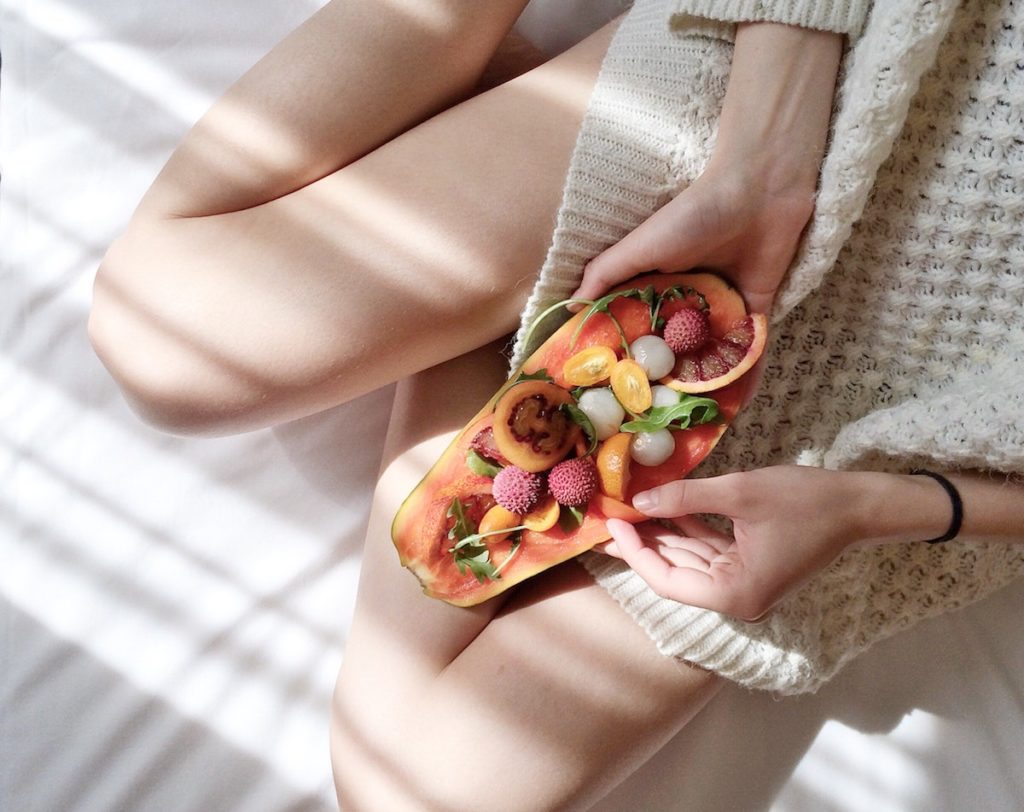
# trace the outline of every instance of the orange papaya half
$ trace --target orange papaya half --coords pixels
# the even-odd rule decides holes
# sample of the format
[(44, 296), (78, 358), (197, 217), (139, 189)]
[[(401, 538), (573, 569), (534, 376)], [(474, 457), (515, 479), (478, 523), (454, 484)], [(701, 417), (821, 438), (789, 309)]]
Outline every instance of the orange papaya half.
[[(665, 461), (652, 467), (631, 463), (624, 501), (597, 490), (586, 506), (562, 509), (563, 520), (542, 531), (523, 528), (482, 538), (477, 530), (481, 520), (497, 503), (492, 492), (492, 472), (510, 460), (481, 457), (473, 440), (488, 428), (508, 447), (504, 426), (495, 426), (496, 420), (511, 420), (515, 438), (544, 432), (545, 426), (538, 416), (558, 401), (574, 402), (563, 372), (567, 361), (588, 347), (609, 347), (619, 359), (627, 357), (625, 346), (641, 336), (659, 333), (660, 323), (653, 324), (650, 298), (633, 297), (612, 299), (605, 312), (592, 313), (582, 326), (588, 309), (574, 315), (537, 349), (465, 427), (400, 507), (392, 526), (392, 536), (402, 564), (416, 574), (426, 595), (460, 606), (477, 605), (528, 578), (577, 555), (610, 538), (605, 521), (613, 516), (634, 523), (647, 519), (628, 504), (636, 493), (686, 476), (709, 454), (741, 407), (747, 381), (741, 379), (704, 395), (718, 402), (718, 420), (684, 429), (671, 428), (675, 448)], [(639, 277), (614, 290), (644, 289), (652, 285), (656, 295), (676, 286), (686, 294), (663, 299), (662, 306), (668, 316), (682, 307), (699, 307), (707, 314), (712, 335), (723, 335), (749, 315), (738, 292), (719, 277), (706, 273), (654, 274)], [(582, 455), (588, 448), (578, 438), (569, 450), (571, 434), (559, 435), (551, 466), (567, 454)], [(544, 397), (516, 412), (515, 401), (521, 393), (524, 399)], [(542, 387), (526, 376), (539, 376), (543, 371), (549, 382)], [(556, 397), (545, 386), (560, 387), (566, 397)]]

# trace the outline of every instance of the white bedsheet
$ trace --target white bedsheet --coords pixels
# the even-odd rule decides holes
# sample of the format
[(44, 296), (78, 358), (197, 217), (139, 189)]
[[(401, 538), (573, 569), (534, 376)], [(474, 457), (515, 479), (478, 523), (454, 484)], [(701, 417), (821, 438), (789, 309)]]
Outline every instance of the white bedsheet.
[[(390, 406), (390, 389), (294, 424), (234, 438), (194, 441), (163, 436), (135, 420), (87, 346), (85, 324), (94, 267), (176, 142), (219, 92), (321, 3), (175, 0), (2, 0), (0, 26), (0, 251), (3, 257), (0, 302), (0, 612), (0, 809), (21, 812), (136, 810), (333, 810), (327, 748), (327, 707), (351, 614), (368, 503)], [(1020, 809), (1024, 803), (1024, 641), (1019, 628), (1024, 587), (1018, 585), (960, 614), (925, 624), (866, 655), (817, 696), (783, 702), (731, 688), (632, 780), (601, 805), (601, 810), (919, 810)], [(620, 3), (546, 0), (532, 4), (520, 29), (554, 51), (593, 28)]]

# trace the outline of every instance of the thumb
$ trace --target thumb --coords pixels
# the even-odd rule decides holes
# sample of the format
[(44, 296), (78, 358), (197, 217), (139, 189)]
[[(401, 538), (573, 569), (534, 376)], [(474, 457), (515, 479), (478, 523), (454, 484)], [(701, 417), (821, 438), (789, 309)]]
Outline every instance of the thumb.
[(722, 476), (703, 479), (679, 480), (636, 494), (633, 499), (633, 505), (635, 509), (651, 517), (671, 518), (698, 513), (706, 513), (735, 516), (738, 498), (736, 485), (738, 474), (729, 474)]
[(684, 192), (656, 212), (631, 232), (590, 261), (585, 267), (582, 281), (573, 298), (596, 299), (610, 288), (639, 274), (653, 270), (678, 271), (693, 267), (703, 259), (707, 244), (701, 238), (703, 228), (698, 204)]
[(618, 284), (645, 272), (653, 270), (657, 267), (646, 261), (646, 248), (641, 250), (644, 245), (643, 234), (637, 234), (645, 226), (641, 226), (591, 260), (584, 268), (582, 280), (577, 290), (572, 294), (572, 298), (597, 299)]

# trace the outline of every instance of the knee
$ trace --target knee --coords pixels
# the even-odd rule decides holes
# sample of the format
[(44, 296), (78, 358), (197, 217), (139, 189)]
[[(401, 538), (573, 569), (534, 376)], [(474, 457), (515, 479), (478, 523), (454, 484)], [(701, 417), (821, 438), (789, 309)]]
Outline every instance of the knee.
[(162, 293), (166, 284), (155, 278), (161, 271), (153, 259), (141, 256), (137, 248), (122, 238), (111, 246), (97, 273), (88, 323), (88, 333), (93, 349), (137, 414), (154, 427), (176, 434), (218, 434), (236, 430), (239, 417), (253, 396), (238, 375), (219, 365), (214, 354), (203, 352), (186, 328), (176, 325)]

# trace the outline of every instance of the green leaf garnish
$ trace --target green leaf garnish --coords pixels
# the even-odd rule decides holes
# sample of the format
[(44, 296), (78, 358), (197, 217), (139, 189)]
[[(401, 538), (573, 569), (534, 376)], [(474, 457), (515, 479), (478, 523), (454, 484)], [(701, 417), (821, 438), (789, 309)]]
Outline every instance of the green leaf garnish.
[(685, 299), (692, 296), (697, 298), (699, 310), (708, 311), (707, 297), (695, 289), (687, 285), (675, 285), (665, 289), (660, 295), (652, 307), (651, 318), (652, 330), (656, 330), (664, 326), (665, 320), (659, 316), (663, 303), (671, 299)]
[(501, 467), (489, 461), (480, 454), (474, 449), (468, 449), (466, 457), (467, 466), (476, 474), (493, 478), (500, 472)]
[(447, 517), (456, 519), (455, 523), (448, 533), (448, 538), (461, 540), (474, 533), (476, 529), (471, 523), (466, 515), (464, 506), (458, 498), (454, 497), (446, 513)]
[(685, 395), (680, 402), (674, 405), (655, 407), (639, 419), (623, 423), (619, 429), (624, 432), (651, 432), (670, 427), (684, 429), (710, 422), (718, 417), (718, 403), (712, 399)]
[(491, 560), (491, 551), (483, 540), (489, 536), (504, 535), (523, 530), (526, 526), (491, 531), (483, 534), (473, 533), (459, 540), (449, 551), (461, 575), (465, 575), (468, 568), (481, 584), (485, 579), (498, 580), (501, 572), (519, 549), (520, 539), (514, 539), (508, 555), (502, 563), (496, 567)]
[(506, 566), (518, 549), (521, 540), (516, 537), (508, 555), (501, 565), (495, 567), (491, 560), (491, 552), (484, 539), (491, 536), (515, 533), (527, 529), (524, 525), (482, 533), (478, 533), (466, 515), (465, 507), (456, 496), (450, 504), (446, 515), (457, 520), (447, 536), (458, 541), (447, 551), (453, 555), (454, 562), (462, 576), (468, 568), (481, 584), (485, 579), (498, 580), (502, 569)]
[(532, 338), (540, 324), (551, 314), (569, 304), (579, 304), (592, 305), (594, 300), (569, 298), (560, 301), (548, 307), (533, 320), (528, 328), (523, 340), (522, 345), (526, 351), (530, 351)]
[(618, 333), (627, 358), (631, 357), (627, 340), (621, 325), (611, 312), (609, 308), (611, 303), (618, 298), (632, 298), (643, 299), (644, 294), (638, 287), (610, 293), (593, 302), (583, 315), (570, 340), (570, 348), (574, 347), (580, 333), (587, 322), (597, 313), (606, 313), (611, 320)]
[(580, 507), (574, 506), (562, 506), (560, 510), (559, 521), (559, 525), (563, 532), (569, 534), (573, 532), (581, 526), (584, 520), (585, 513)]
[(533, 380), (540, 380), (553, 383), (553, 379), (548, 373), (546, 368), (543, 368), (533, 373), (520, 372), (520, 373), (513, 382), (513, 385), (521, 382)]
[(588, 442), (588, 448), (586, 455), (592, 454), (596, 450), (598, 443), (596, 432), (592, 422), (586, 413), (574, 404), (568, 403), (560, 406), (578, 426), (579, 425), (587, 438)]
[(649, 285), (641, 292), (640, 300), (652, 308), (654, 307), (657, 296), (654, 285)]
[(455, 552), (454, 560), (461, 576), (465, 574), (468, 568), (480, 583), (484, 583), (486, 579), (496, 580), (500, 577), (490, 559), (490, 550), (485, 546), (481, 548), (475, 547)]

